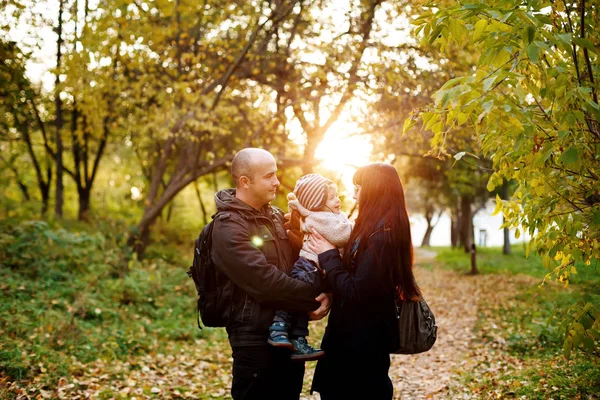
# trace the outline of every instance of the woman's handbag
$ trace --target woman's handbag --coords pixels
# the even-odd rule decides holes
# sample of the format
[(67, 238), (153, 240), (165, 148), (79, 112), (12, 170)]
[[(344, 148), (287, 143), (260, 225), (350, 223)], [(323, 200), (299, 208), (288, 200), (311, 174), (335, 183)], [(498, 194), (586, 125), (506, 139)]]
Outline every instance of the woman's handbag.
[(437, 337), (437, 327), (435, 323), (435, 318), (428, 305), (423, 298), (418, 302), (396, 298), (395, 302), (398, 333), (399, 335), (397, 349), (391, 353), (398, 354), (416, 354), (425, 352), (431, 349), (435, 342)]

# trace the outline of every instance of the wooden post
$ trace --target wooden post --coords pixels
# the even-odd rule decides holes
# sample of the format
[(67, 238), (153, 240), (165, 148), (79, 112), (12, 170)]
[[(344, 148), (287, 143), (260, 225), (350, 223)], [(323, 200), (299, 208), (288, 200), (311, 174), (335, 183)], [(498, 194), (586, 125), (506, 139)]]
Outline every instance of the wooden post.
[(476, 247), (474, 243), (472, 243), (471, 246), (470, 255), (471, 253), (471, 274), (474, 275), (478, 274), (477, 266), (476, 265)]

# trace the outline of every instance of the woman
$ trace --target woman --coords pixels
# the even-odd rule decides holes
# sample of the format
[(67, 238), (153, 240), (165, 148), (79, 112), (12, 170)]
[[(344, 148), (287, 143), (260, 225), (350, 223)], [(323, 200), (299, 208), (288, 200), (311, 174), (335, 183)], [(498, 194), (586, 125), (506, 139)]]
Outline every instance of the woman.
[(342, 257), (335, 247), (316, 232), (312, 232), (309, 246), (319, 257), (319, 262), (326, 272), (333, 294), (333, 303), (322, 345), (325, 355), (317, 364), (312, 389), (320, 393), (323, 400), (338, 399), (392, 399), (393, 387), (388, 375), (390, 363), (390, 352), (398, 341), (394, 299), (397, 294), (415, 300), (420, 297), (420, 291), (415, 281), (412, 269), (413, 255), (409, 221), (404, 198), (403, 188), (396, 169), (389, 164), (375, 163), (358, 169), (354, 176), (355, 194), (359, 212), (355, 225)]

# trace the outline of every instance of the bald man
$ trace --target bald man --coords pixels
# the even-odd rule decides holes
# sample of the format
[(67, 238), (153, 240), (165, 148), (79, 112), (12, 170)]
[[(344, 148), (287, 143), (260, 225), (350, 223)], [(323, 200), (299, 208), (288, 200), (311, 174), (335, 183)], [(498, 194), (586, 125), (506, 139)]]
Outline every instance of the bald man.
[(284, 225), (283, 211), (269, 204), (275, 197), (279, 182), (276, 176), (277, 168), (275, 158), (266, 150), (255, 148), (246, 148), (237, 153), (232, 161), (231, 172), (236, 188), (222, 190), (215, 195), (217, 210), (212, 241), (212, 255), (214, 263), (227, 275), (234, 285), (233, 296), (228, 323), (226, 327), (233, 355), (233, 370), (232, 397), (236, 399), (298, 399), (301, 391), (304, 372), (304, 363), (290, 360), (290, 350), (274, 347), (267, 344), (270, 325), (277, 309), (289, 309), (302, 312), (310, 312), (312, 320), (323, 318), (329, 310), (329, 298), (323, 294), (316, 293), (308, 284), (289, 277), (294, 261)]

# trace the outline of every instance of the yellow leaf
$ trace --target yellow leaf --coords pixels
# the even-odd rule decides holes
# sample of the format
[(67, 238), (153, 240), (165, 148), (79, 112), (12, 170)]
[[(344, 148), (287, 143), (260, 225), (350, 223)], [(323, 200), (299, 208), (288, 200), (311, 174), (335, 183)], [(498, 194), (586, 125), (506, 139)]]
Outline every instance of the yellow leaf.
[(498, 194), (497, 196), (496, 194), (496, 205), (494, 210), (492, 214), (493, 215), (497, 215), (502, 209), (502, 201)]
[(482, 35), (488, 25), (486, 20), (482, 19), (477, 22), (474, 27), (473, 40), (475, 41), (479, 39)]
[(534, 192), (537, 196), (541, 196), (546, 193), (546, 190), (543, 185), (542, 185), (535, 187)]

